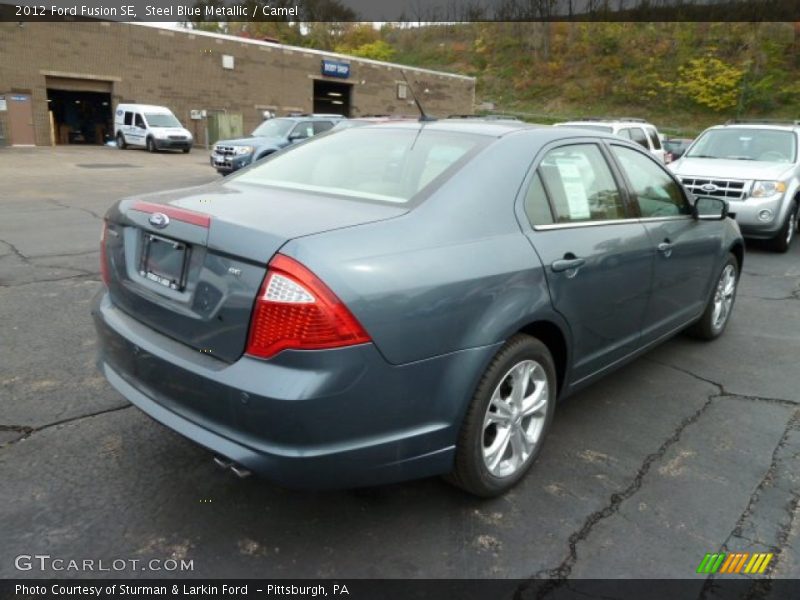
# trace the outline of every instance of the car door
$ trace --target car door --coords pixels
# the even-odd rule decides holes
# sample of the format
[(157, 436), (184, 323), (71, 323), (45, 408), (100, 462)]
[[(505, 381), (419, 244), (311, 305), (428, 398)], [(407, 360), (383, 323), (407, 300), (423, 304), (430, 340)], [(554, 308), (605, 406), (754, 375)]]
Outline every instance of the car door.
[(134, 115), (134, 121), (130, 136), (131, 139), (129, 143), (136, 145), (142, 146), (145, 144), (146, 130), (146, 125), (143, 116), (137, 112)]
[(681, 328), (701, 313), (706, 303), (713, 268), (719, 252), (718, 243), (723, 225), (721, 221), (698, 220), (693, 218), (691, 206), (682, 187), (664, 167), (651, 156), (634, 148), (612, 143), (610, 147), (629, 188), (642, 224), (645, 228), (656, 251), (654, 265), (652, 294), (646, 310), (641, 342), (647, 343)]
[(576, 384), (617, 362), (637, 348), (650, 290), (654, 250), (644, 227), (631, 211), (618, 175), (613, 172), (602, 144), (593, 141), (566, 144), (549, 148), (535, 167), (523, 196), (524, 211), (531, 226), (526, 232), (544, 266), (553, 306), (569, 322), (572, 338), (572, 383)]

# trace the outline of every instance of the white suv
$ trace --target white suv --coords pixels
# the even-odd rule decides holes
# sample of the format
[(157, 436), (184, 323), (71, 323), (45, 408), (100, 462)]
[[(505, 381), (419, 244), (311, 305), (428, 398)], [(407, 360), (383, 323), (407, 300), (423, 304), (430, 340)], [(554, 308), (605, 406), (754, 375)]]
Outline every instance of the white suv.
[(665, 163), (665, 153), (661, 141), (661, 136), (655, 126), (642, 119), (632, 118), (609, 119), (591, 118), (559, 123), (554, 126), (586, 129), (614, 134), (637, 143), (641, 145), (657, 158), (660, 162)]
[(768, 240), (773, 250), (784, 253), (788, 250), (798, 226), (798, 207), (800, 203), (800, 122), (750, 121), (732, 121), (726, 124), (709, 128), (696, 139), (679, 160), (669, 164), (669, 168), (680, 178), (685, 188), (696, 196), (712, 196), (726, 200), (745, 237)]

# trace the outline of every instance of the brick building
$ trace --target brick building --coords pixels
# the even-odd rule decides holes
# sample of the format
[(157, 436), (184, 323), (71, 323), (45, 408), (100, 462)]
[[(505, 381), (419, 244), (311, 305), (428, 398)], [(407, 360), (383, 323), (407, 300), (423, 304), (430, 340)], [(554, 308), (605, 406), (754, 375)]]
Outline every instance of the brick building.
[[(267, 109), (279, 115), (294, 112), (334, 112), (351, 116), (370, 114), (416, 114), (399, 65), (279, 44), (189, 30), (167, 30), (138, 24), (107, 22), (17, 23), (0, 22), (0, 144), (47, 145), (54, 143), (101, 143), (112, 131), (112, 108), (122, 101), (168, 106), (193, 133), (198, 144), (204, 144), (210, 125), (227, 115), (247, 133), (260, 123)], [(403, 66), (403, 71), (429, 114), (439, 115), (472, 113), (474, 100), (475, 78)]]

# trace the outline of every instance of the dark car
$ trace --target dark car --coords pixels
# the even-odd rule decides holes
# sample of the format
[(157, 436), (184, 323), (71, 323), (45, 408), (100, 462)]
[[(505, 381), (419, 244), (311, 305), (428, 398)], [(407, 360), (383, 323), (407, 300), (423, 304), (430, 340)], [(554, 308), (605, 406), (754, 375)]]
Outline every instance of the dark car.
[(345, 118), (337, 115), (313, 114), (268, 119), (256, 128), (249, 137), (238, 139), (218, 141), (214, 146), (210, 158), (210, 163), (220, 174), (227, 175), (294, 143), (302, 141), (331, 129)]
[(665, 152), (665, 162), (668, 163), (672, 162), (682, 157), (685, 152), (694, 140), (690, 138), (666, 138), (663, 144)]
[(539, 452), (559, 401), (687, 327), (704, 340), (720, 336), (729, 320), (743, 259), (743, 240), (722, 199), (693, 199), (664, 167), (638, 146), (614, 136), (578, 130), (503, 123), (441, 121), (432, 123), (395, 123), (348, 129), (281, 152), (242, 172), (208, 186), (121, 200), (107, 212), (101, 246), (104, 287), (92, 309), (100, 342), (99, 367), (110, 383), (144, 412), (218, 455), (220, 463), (243, 473), (253, 470), (289, 487), (325, 488), (369, 485), (442, 474), (474, 495), (491, 496), (507, 490), (525, 474)]

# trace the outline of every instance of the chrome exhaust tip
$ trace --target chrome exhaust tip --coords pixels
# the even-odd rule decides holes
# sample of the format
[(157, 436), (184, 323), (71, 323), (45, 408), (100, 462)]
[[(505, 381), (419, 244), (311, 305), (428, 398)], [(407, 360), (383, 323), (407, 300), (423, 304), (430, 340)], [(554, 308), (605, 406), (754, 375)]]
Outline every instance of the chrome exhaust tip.
[(218, 456), (214, 456), (213, 461), (216, 465), (224, 470), (230, 470), (238, 477), (243, 479), (249, 477), (252, 473), (250, 470), (232, 461)]

